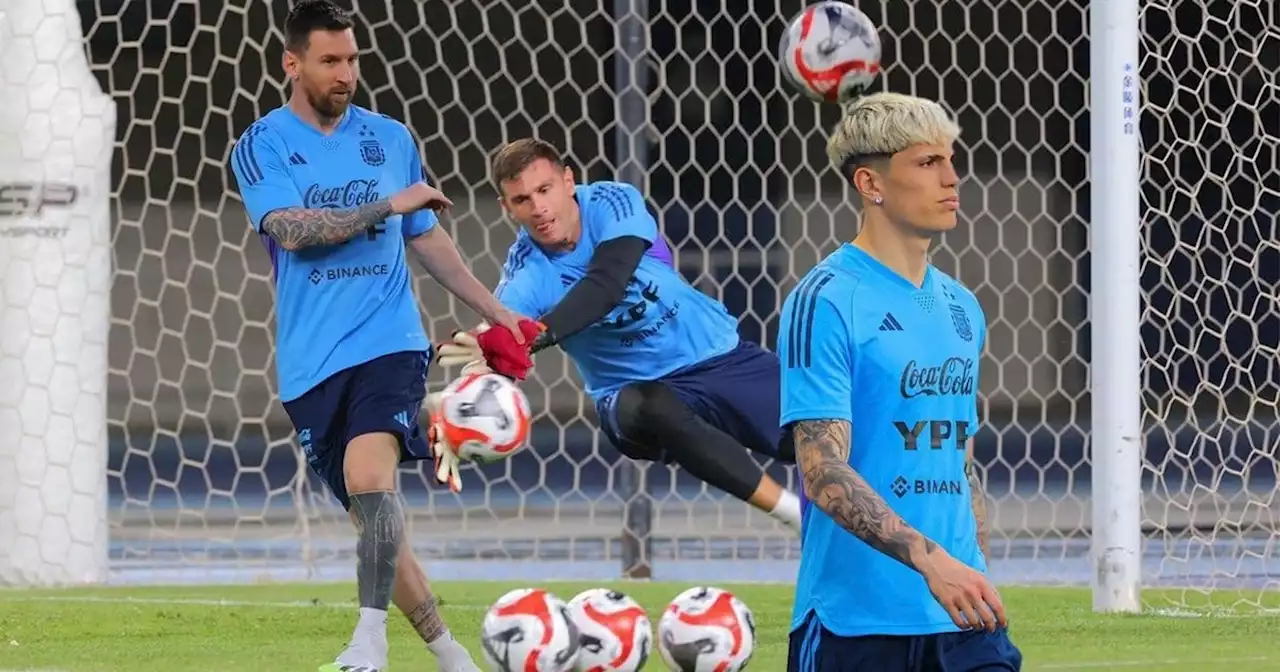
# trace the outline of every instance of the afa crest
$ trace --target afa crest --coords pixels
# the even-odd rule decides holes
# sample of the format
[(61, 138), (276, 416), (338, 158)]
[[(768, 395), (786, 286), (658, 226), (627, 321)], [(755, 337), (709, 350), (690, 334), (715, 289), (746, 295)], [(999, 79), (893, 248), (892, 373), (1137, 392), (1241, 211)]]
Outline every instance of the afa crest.
[(385, 153), (379, 142), (371, 139), (361, 141), (359, 146), (362, 160), (369, 166), (381, 166), (386, 160)]
[(972, 328), (966, 312), (962, 306), (953, 303), (949, 305), (953, 325), (957, 334), (960, 338), (967, 342), (972, 341), (973, 337)]

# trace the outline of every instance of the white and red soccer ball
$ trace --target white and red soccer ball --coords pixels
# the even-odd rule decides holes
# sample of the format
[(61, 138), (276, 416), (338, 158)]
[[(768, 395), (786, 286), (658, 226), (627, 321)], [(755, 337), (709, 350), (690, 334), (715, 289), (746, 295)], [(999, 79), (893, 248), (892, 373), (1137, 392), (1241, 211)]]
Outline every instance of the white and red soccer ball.
[(806, 96), (817, 101), (843, 104), (863, 94), (881, 72), (881, 44), (876, 26), (864, 13), (851, 5), (835, 0), (825, 0), (807, 7), (791, 20), (779, 43), (778, 54), (780, 68), (791, 86)]
[[(655, 643), (650, 621), (644, 609), (634, 599), (617, 591), (599, 588), (581, 592), (567, 604), (543, 589), (517, 589), (504, 594), (487, 612), (480, 628), (484, 658), (491, 672), (636, 672), (643, 668)], [(657, 648), (665, 667), (675, 672), (739, 672), (747, 668), (754, 651), (756, 630), (751, 610), (731, 593), (714, 587), (696, 587), (679, 594), (666, 608), (657, 626)]]
[(747, 606), (731, 593), (714, 587), (694, 587), (680, 594), (669, 604), (660, 619), (657, 627), (658, 649), (661, 657), (670, 670), (682, 672), (737, 672), (746, 668), (754, 651), (756, 631), (753, 615)]
[(503, 376), (488, 372), (478, 372), (462, 375), (444, 389), (437, 412), (437, 424), (461, 460), (484, 464), (508, 458), (526, 445), (531, 427), (531, 413), (528, 398), (516, 384)]
[(569, 601), (569, 613), (579, 632), (580, 649), (575, 672), (636, 672), (643, 668), (653, 648), (653, 637), (650, 620), (644, 608), (632, 598), (620, 592), (596, 587), (580, 593)]
[(518, 589), (506, 593), (493, 604), (484, 617), (481, 627), (481, 642), (485, 661), (493, 672), (572, 672), (577, 662), (580, 648), (578, 630), (568, 612), (568, 606), (553, 594), (541, 589)]

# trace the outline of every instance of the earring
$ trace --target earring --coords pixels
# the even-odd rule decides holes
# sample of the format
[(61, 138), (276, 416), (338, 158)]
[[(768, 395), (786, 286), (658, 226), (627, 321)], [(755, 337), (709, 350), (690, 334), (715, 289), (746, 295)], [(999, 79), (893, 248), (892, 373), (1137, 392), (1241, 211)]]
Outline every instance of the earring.
[(881, 197), (877, 196), (874, 200), (875, 205), (880, 205), (883, 203), (883, 199)]

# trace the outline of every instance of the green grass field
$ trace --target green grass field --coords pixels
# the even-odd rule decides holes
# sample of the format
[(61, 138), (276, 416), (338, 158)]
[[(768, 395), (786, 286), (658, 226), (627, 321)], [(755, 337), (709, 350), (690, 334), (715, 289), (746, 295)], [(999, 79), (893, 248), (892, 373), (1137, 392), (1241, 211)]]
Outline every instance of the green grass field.
[[(341, 650), (354, 622), (354, 586), (346, 584), (273, 584), (256, 586), (111, 588), (55, 590), (14, 590), (0, 592), (0, 670), (115, 671), (311, 671)], [(1087, 589), (1007, 588), (1001, 590), (1009, 610), (1013, 637), (1025, 654), (1025, 670), (1217, 671), (1280, 670), (1280, 618), (1229, 608), (1241, 598), (1257, 605), (1257, 592), (1244, 595), (1216, 594), (1217, 615), (1192, 618), (1163, 616), (1101, 616), (1092, 613)], [(771, 672), (784, 671), (792, 588), (781, 584), (726, 585), (754, 611), (759, 628), (757, 649), (750, 669)], [(438, 586), (452, 631), (478, 655), (478, 624), (487, 605), (516, 584), (487, 583), (443, 583)], [(395, 618), (392, 633), (392, 670), (435, 670), (433, 660), (403, 619)], [(612, 583), (641, 602), (654, 620), (667, 601), (689, 585), (669, 583)], [(552, 583), (542, 585), (565, 599), (596, 584)], [(1181, 597), (1148, 590), (1143, 596), (1153, 602)], [(1280, 608), (1279, 593), (1263, 604), (1267, 610)], [(646, 670), (661, 670), (656, 654)]]

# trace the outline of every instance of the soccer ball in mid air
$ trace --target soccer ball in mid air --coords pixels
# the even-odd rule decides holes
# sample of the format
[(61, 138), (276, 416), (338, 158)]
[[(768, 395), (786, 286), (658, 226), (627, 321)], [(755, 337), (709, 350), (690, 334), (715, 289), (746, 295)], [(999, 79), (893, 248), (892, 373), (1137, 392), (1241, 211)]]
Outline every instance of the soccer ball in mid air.
[(437, 424), (460, 459), (483, 464), (508, 458), (525, 446), (530, 431), (531, 417), (529, 400), (515, 383), (500, 375), (487, 372), (478, 372), (463, 375), (446, 387), (440, 399)]
[(542, 589), (518, 589), (506, 593), (493, 604), (484, 617), (481, 627), (481, 640), (483, 656), (492, 672), (572, 672), (577, 661), (579, 650), (579, 633), (568, 613), (568, 606), (555, 596)]
[(756, 633), (752, 614), (745, 604), (729, 592), (713, 587), (696, 587), (679, 594), (669, 605), (658, 622), (658, 651), (669, 669), (684, 672), (736, 672), (745, 669), (753, 653)]
[(643, 668), (652, 649), (653, 639), (650, 622), (646, 612), (635, 600), (618, 591), (597, 588), (585, 591), (571, 599), (568, 605), (569, 613), (579, 632), (580, 651), (575, 672), (635, 672)]
[(807, 7), (790, 21), (780, 41), (778, 52), (780, 66), (788, 82), (807, 97), (822, 102), (845, 103), (863, 94), (881, 72), (881, 44), (876, 27), (864, 13), (848, 4), (834, 0), (826, 0)]

